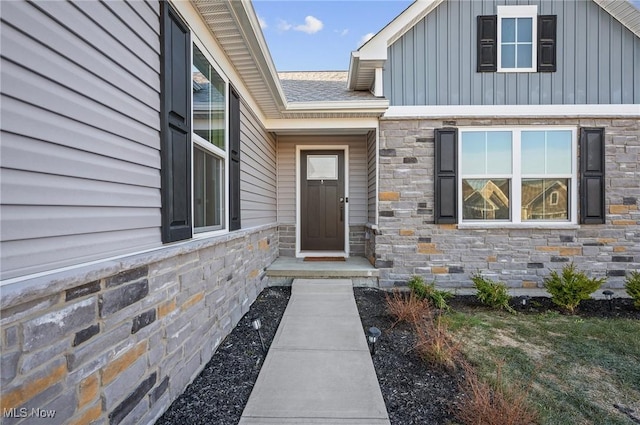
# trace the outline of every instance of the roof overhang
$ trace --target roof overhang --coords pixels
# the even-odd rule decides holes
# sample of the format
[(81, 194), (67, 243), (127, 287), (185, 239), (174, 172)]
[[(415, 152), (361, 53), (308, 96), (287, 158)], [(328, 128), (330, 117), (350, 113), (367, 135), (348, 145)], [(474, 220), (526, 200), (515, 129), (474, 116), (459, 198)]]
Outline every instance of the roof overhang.
[(277, 118), (286, 107), (286, 100), (272, 59), (258, 21), (257, 16), (250, 1), (246, 0), (226, 0), (213, 2), (209, 0), (191, 0), (193, 4), (235, 68), (265, 117), (270, 118)]
[(288, 102), (283, 89), (254, 9), (250, 0), (192, 0), (192, 3), (236, 70), (253, 99), (267, 120), (283, 118), (293, 119), (300, 118), (356, 118), (380, 117), (389, 105), (385, 99), (379, 99), (362, 101), (320, 102)]
[(640, 37), (640, 10), (633, 6), (630, 1), (612, 0), (594, 0), (596, 4), (597, 4), (606, 11), (631, 31), (637, 36)]

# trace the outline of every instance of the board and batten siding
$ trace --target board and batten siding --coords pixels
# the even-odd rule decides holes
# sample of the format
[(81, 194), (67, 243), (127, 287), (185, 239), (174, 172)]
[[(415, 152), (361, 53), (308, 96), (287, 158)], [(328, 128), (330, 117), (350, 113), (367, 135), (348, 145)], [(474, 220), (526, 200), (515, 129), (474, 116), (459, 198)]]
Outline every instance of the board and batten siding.
[(115, 255), (133, 252), (160, 245), (160, 170), (159, 139), (160, 79), (159, 4), (152, 2), (38, 2), (32, 3), (12, 1), (2, 3), (1, 62), (1, 213), (2, 217), (1, 244), (2, 280)]
[(363, 225), (367, 223), (368, 209), (368, 176), (367, 153), (367, 135), (340, 136), (304, 136), (282, 135), (278, 137), (278, 220), (280, 224), (296, 224), (296, 146), (313, 145), (349, 145), (349, 225)]
[(377, 160), (376, 137), (376, 131), (370, 131), (367, 136), (367, 157), (368, 177), (367, 181), (368, 187), (368, 202), (367, 221), (372, 224), (376, 224), (377, 192)]
[(241, 207), (241, 224), (244, 229), (277, 222), (276, 199), (276, 153), (275, 138), (267, 132), (259, 121), (245, 103), (241, 101), (241, 158), (240, 175), (241, 183), (240, 187)]
[[(384, 93), (392, 105), (496, 105), (531, 104), (640, 104), (640, 39), (609, 14), (592, 1), (558, 0), (500, 0), (468, 1), (446, 0), (388, 48), (388, 58), (383, 73)], [(476, 73), (476, 16), (497, 14), (497, 5), (529, 5), (538, 5), (538, 15), (557, 15), (557, 73)]]

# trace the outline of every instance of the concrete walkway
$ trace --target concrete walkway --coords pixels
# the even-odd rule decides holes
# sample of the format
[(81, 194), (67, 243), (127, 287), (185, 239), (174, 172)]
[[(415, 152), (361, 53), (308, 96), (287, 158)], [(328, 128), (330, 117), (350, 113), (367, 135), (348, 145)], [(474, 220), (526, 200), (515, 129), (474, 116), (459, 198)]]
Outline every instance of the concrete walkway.
[(272, 424), (293, 424), (336, 425), (348, 424), (371, 425), (390, 425), (389, 419), (377, 379), (355, 302), (351, 281), (344, 279), (295, 279), (290, 300), (240, 421), (239, 425)]

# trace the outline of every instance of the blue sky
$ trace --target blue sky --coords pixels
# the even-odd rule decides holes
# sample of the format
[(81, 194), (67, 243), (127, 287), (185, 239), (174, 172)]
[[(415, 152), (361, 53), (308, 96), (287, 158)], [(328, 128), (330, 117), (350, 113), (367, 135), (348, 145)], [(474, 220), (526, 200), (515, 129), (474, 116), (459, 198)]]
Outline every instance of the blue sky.
[[(348, 70), (350, 52), (357, 49), (367, 37), (376, 33), (411, 4), (413, 0), (353, 0), (349, 1), (335, 0), (253, 0), (253, 4), (260, 21), (266, 41), (278, 71)], [(640, 0), (631, 1), (640, 9)]]
[(264, 35), (278, 71), (343, 70), (348, 70), (350, 52), (357, 49), (368, 34), (372, 35), (376, 33), (411, 4), (412, 0), (371, 0), (349, 1), (326, 0), (322, 1), (304, 0), (253, 0), (254, 8), (260, 20)]

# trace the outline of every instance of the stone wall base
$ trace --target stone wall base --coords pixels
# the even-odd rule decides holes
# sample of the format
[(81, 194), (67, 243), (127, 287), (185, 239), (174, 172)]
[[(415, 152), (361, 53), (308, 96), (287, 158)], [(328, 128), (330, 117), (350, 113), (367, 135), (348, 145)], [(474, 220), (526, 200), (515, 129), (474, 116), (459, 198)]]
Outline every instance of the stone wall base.
[(211, 358), (220, 343), (239, 321), (267, 283), (265, 270), (278, 256), (278, 230), (274, 225), (257, 229), (238, 231), (216, 238), (190, 241), (131, 257), (4, 286), (2, 291), (1, 330), (1, 407), (4, 424), (40, 423), (34, 412), (55, 412), (55, 416), (46, 419), (47, 424), (78, 423), (153, 423), (184, 390)]

